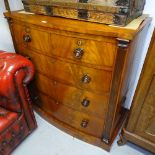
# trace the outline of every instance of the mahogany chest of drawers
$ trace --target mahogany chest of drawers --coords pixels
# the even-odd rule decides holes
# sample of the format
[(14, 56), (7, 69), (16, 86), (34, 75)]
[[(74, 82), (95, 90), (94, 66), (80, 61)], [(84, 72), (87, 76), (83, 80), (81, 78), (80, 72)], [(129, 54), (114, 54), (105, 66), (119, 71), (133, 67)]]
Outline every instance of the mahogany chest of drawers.
[(101, 147), (107, 150), (109, 150), (112, 143), (119, 130), (122, 123), (125, 118), (127, 110), (122, 105), (125, 101), (129, 83), (128, 79), (130, 74), (131, 66), (136, 50), (137, 41), (140, 35), (148, 26), (150, 22), (150, 18), (146, 18), (142, 24), (135, 29), (127, 28), (114, 27), (101, 24), (91, 23), (61, 18), (38, 15), (21, 12), (12, 12), (8, 13), (5, 13), (9, 23), (16, 51), (21, 54), (30, 58), (34, 63), (36, 68), (35, 89), (33, 88), (32, 96), (35, 108), (42, 116), (57, 127), (78, 138), (90, 143)]

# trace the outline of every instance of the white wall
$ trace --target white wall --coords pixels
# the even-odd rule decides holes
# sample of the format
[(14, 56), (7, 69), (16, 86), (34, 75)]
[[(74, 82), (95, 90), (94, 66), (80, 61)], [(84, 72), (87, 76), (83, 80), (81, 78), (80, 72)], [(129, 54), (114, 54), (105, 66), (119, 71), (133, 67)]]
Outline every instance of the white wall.
[[(130, 84), (130, 87), (127, 96), (127, 98), (125, 106), (129, 108), (130, 107), (134, 92), (139, 78), (140, 73), (144, 60), (149, 44), (155, 23), (155, 0), (146, 0), (146, 4), (144, 9), (144, 13), (149, 14), (152, 18), (153, 16), (153, 20), (147, 33), (146, 41), (140, 45), (143, 46), (144, 46), (142, 51), (138, 52), (134, 60), (134, 62)], [(0, 49), (14, 52), (14, 49), (10, 33), (8, 25), (6, 21), (6, 19), (4, 19), (3, 13), (5, 10), (4, 4), (3, 0), (0, 0)], [(11, 10), (15, 10), (22, 9), (23, 7), (21, 0), (11, 0), (9, 1)]]
[(142, 13), (148, 14), (153, 18), (152, 22), (147, 32), (147, 35), (145, 39), (145, 42), (143, 42), (139, 45), (143, 47), (143, 50), (138, 51), (138, 52), (135, 57), (134, 60), (133, 68), (131, 76), (130, 87), (127, 95), (127, 99), (125, 105), (125, 107), (130, 108), (130, 107), (133, 97), (137, 84), (143, 64), (146, 54), (151, 38), (153, 30), (155, 26), (155, 0), (146, 0), (146, 4), (144, 10), (144, 12)]
[[(8, 51), (13, 52), (15, 51), (13, 45), (11, 36), (7, 22), (3, 15), (3, 12), (7, 11), (5, 9), (4, 0), (0, 0), (0, 50), (4, 50)], [(13, 10), (22, 9), (23, 7), (21, 0), (10, 0), (9, 3), (10, 1), (10, 6), (11, 10)]]

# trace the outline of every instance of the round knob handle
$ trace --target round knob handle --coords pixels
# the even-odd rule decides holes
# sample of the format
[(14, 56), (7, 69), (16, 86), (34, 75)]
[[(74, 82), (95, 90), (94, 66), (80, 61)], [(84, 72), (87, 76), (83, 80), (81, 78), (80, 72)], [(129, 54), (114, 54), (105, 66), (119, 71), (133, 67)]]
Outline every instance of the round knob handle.
[(82, 48), (79, 48), (75, 49), (74, 53), (74, 57), (78, 59), (82, 58), (82, 57), (84, 53), (83, 49)]
[(31, 36), (29, 35), (24, 35), (23, 38), (24, 42), (31, 42)]
[(86, 76), (85, 74), (82, 78), (82, 82), (85, 83), (89, 83), (91, 81), (91, 77), (90, 76), (86, 74)]
[(80, 103), (85, 107), (88, 107), (90, 103), (90, 100), (89, 100), (85, 98), (86, 99), (82, 99), (84, 100)]
[(88, 126), (89, 120), (85, 119), (83, 121), (82, 119), (81, 126), (81, 127), (86, 128)]

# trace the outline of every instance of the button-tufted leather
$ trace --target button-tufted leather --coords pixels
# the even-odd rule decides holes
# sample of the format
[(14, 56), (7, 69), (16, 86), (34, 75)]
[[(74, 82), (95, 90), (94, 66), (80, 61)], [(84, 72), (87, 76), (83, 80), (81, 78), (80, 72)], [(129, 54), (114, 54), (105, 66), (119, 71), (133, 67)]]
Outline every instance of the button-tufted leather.
[(0, 108), (0, 134), (2, 132), (7, 128), (14, 122), (15, 122), (16, 118), (17, 120), (18, 114), (14, 112), (11, 112), (1, 107)]
[(37, 126), (35, 120), (31, 105), (31, 100), (26, 86), (30, 81), (33, 77), (34, 73), (34, 68), (32, 63), (27, 59), (22, 56), (19, 55), (14, 53), (7, 53), (3, 51), (0, 51), (0, 155), (8, 155), (15, 149), (18, 144), (22, 142), (24, 138), (30, 134), (36, 127)]

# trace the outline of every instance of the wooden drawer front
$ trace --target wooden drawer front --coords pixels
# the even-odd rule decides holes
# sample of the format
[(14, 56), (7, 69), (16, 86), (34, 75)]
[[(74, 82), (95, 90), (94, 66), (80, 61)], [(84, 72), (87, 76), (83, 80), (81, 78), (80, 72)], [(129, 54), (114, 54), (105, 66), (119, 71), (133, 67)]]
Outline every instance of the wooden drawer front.
[(40, 93), (39, 95), (40, 101), (41, 99), (40, 107), (46, 112), (50, 114), (56, 119), (62, 122), (67, 124), (72, 127), (84, 132), (92, 135), (97, 137), (101, 137), (103, 132), (104, 127), (103, 120), (95, 117), (89, 116), (87, 114), (77, 111), (74, 110), (62, 104), (57, 102), (51, 98), (47, 97), (47, 96)]
[(102, 94), (104, 95), (99, 95), (91, 93), (90, 92), (81, 90), (74, 87), (69, 86), (55, 81), (50, 80), (46, 77), (40, 74), (39, 73), (36, 77), (36, 84), (39, 90), (44, 93), (53, 98), (58, 102), (70, 107), (76, 110), (85, 112), (86, 113), (91, 114), (98, 117), (102, 118), (103, 122), (105, 117), (108, 103), (108, 95)]
[(29, 26), (25, 26), (21, 25), (15, 23), (14, 25), (13, 23), (13, 31), (15, 35), (14, 34), (16, 43), (17, 44), (23, 43), (26, 44), (28, 48), (37, 49), (35, 50), (42, 51), (50, 51), (50, 47), (49, 42), (50, 34), (45, 31), (37, 30), (39, 29), (30, 28)]
[(19, 50), (23, 52), (20, 52), (22, 55), (30, 57), (30, 58), (34, 64), (36, 68), (36, 70), (52, 79), (52, 78), (55, 79), (66, 82), (66, 83), (74, 85), (76, 82), (72, 69), (72, 64), (66, 63), (62, 61), (60, 61), (56, 59), (39, 54), (31, 51), (31, 50), (19, 48), (21, 49)]
[(79, 66), (75, 64), (68, 63), (49, 57), (33, 52), (30, 50), (21, 48), (20, 51), (22, 51), (22, 53), (20, 53), (30, 57), (35, 65), (36, 69), (40, 72), (48, 76), (48, 77), (52, 77), (61, 81), (63, 81), (66, 83), (71, 84), (79, 88), (88, 90), (89, 91), (97, 92), (102, 93), (104, 92), (107, 93), (110, 91), (111, 79), (111, 72), (109, 71), (99, 70), (91, 68), (80, 66)]
[(48, 95), (56, 100), (57, 100), (57, 97), (56, 94), (57, 96), (56, 91), (56, 84), (55, 86), (54, 81), (50, 80), (46, 77), (38, 73), (35, 75), (35, 80), (36, 88), (40, 91)]
[(39, 51), (43, 51), (42, 52), (46, 51), (50, 51), (50, 47), (49, 42), (50, 34), (45, 31), (37, 30), (38, 29), (33, 29), (31, 28), (27, 35), (29, 35), (31, 37), (31, 41), (29, 42), (28, 43), (28, 47), (35, 49)]
[(23, 41), (23, 36), (26, 34), (25, 29), (25, 27), (21, 25), (14, 23), (16, 24), (12, 24), (12, 27), (14, 35), (13, 36), (15, 41), (17, 45), (24, 44), (25, 44), (24, 39)]
[(96, 65), (102, 65), (106, 66), (111, 67), (113, 66), (116, 52), (116, 47), (114, 43), (105, 42), (101, 41), (97, 41), (89, 40), (78, 38), (53, 34), (51, 34), (50, 45), (51, 45), (51, 49), (50, 53), (47, 51), (43, 51), (48, 55), (54, 54), (53, 55), (73, 60)]
[(102, 70), (99, 70), (91, 68), (80, 66), (74, 65), (71, 67), (75, 67), (73, 69), (75, 73), (74, 73), (76, 76), (76, 83), (78, 87), (84, 89), (92, 91), (98, 93), (96, 92), (101, 93), (109, 93), (110, 89), (111, 81), (112, 77), (110, 76), (112, 76), (111, 72), (106, 71)]

